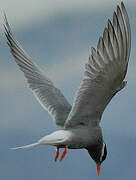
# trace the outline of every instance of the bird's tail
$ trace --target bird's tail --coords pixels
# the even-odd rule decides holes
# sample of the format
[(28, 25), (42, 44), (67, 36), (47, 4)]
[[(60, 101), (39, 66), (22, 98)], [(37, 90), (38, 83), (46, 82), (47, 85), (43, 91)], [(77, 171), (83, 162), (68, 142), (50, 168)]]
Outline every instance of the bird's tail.
[(12, 148), (10, 149), (14, 150), (21, 149), (26, 149), (34, 147), (39, 145), (39, 143), (37, 142), (35, 143), (23, 146)]

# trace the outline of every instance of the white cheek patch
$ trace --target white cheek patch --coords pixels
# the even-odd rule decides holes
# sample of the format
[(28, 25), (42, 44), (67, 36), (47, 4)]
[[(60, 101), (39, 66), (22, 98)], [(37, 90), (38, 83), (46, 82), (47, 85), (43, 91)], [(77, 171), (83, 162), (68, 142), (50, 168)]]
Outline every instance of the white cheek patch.
[(102, 156), (103, 158), (104, 152), (105, 144), (103, 143), (102, 151), (101, 152), (100, 161), (102, 161)]

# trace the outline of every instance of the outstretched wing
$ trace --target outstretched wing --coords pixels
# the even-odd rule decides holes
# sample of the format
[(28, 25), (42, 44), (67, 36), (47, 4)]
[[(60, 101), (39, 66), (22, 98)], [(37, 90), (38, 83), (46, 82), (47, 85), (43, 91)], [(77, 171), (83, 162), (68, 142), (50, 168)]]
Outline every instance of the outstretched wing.
[(44, 74), (38, 67), (36, 64), (31, 61), (31, 59), (22, 48), (13, 36), (11, 29), (7, 20), (6, 15), (5, 16), (5, 24), (4, 24), (6, 39), (7, 37), (7, 42), (10, 48), (11, 52), (15, 59), (15, 61), (18, 65), (21, 70), (23, 71), (26, 78), (29, 86), (37, 99), (40, 103), (53, 117), (57, 125), (62, 126), (63, 126), (71, 109), (71, 106), (65, 98), (59, 89), (57, 89), (54, 85)]
[(85, 77), (77, 94), (74, 104), (66, 122), (65, 126), (66, 128), (81, 125), (97, 125), (100, 121), (103, 112), (105, 108), (115, 94), (124, 87), (126, 83), (124, 80), (127, 70), (128, 62), (130, 54), (131, 42), (131, 37), (130, 26), (128, 16), (125, 7), (123, 3), (121, 3), (121, 7), (117, 6), (117, 11), (113, 15), (113, 21), (108, 20), (108, 24), (104, 31), (103, 36), (99, 38), (99, 41), (96, 49), (92, 48), (90, 57), (88, 62), (85, 67)]

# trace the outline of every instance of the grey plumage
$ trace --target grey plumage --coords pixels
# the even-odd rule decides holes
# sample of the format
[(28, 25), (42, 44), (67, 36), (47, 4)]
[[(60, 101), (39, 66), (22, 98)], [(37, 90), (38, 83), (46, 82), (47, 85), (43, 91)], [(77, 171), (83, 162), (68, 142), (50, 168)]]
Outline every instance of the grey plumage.
[[(11, 52), (14, 57), (15, 61), (23, 72), (27, 80), (28, 84), (35, 96), (42, 105), (53, 117), (57, 125), (62, 126), (63, 130), (56, 131), (42, 138), (36, 143), (15, 148), (16, 149), (24, 149), (40, 145), (51, 145), (57, 147), (57, 154), (59, 148), (63, 148), (78, 149), (83, 148), (87, 149), (90, 155), (97, 165), (98, 176), (100, 173), (100, 166), (107, 156), (107, 150), (106, 145), (103, 141), (102, 131), (99, 124), (103, 113), (107, 105), (116, 93), (125, 87), (126, 83), (124, 80), (127, 70), (131, 46), (131, 33), (129, 19), (124, 5), (122, 1), (121, 7), (117, 6), (117, 11), (113, 13), (113, 21), (108, 20), (107, 27), (105, 27), (103, 34), (99, 39), (97, 46), (97, 48), (92, 48), (90, 53), (88, 62), (85, 66), (85, 71), (84, 78), (78, 91), (72, 107), (71, 106), (61, 92), (54, 85), (31, 59), (22, 48), (13, 36), (11, 29), (5, 15), (5, 33)], [(58, 157), (58, 153), (55, 159), (55, 162)], [(67, 152), (65, 149), (63, 156)]]
[(26, 53), (19, 44), (14, 38), (7, 20), (6, 15), (5, 16), (5, 32), (11, 52), (20, 68), (23, 71), (29, 85), (35, 96), (43, 107), (52, 115), (57, 125), (64, 126), (66, 128), (70, 127), (74, 127), (80, 124), (86, 125), (93, 124), (98, 124), (101, 118), (103, 112), (106, 106), (110, 101), (115, 94), (124, 87), (126, 83), (123, 81), (126, 75), (131, 46), (131, 34), (129, 21), (127, 13), (123, 3), (121, 3), (121, 8), (117, 5), (117, 12), (114, 12), (113, 17), (113, 21), (108, 20), (107, 27), (104, 29), (103, 36), (99, 38), (98, 44), (96, 49), (92, 47), (88, 62), (85, 66), (85, 76), (82, 82), (81, 86), (78, 91), (72, 108), (71, 110), (71, 106), (66, 99), (59, 89), (57, 89), (51, 81), (45, 75)]
[(49, 79), (36, 64), (32, 62), (32, 60), (22, 48), (13, 36), (12, 32), (7, 20), (7, 19), (5, 14), (5, 26), (4, 24), (5, 30), (5, 34), (7, 38), (9, 47), (10, 47), (11, 51), (12, 54), (16, 62), (19, 66), (22, 71), (23, 71), (28, 83), (28, 84), (36, 98), (45, 109), (51, 114), (55, 121), (57, 125), (62, 126), (64, 126), (65, 121), (71, 109), (71, 106), (66, 99), (59, 89), (55, 87), (53, 83)]
[(108, 19), (108, 24), (104, 31), (103, 36), (99, 38), (98, 44), (96, 49), (92, 47), (91, 53), (89, 57), (89, 60), (85, 67), (85, 76), (81, 86), (78, 91), (71, 111), (66, 122), (65, 127), (74, 127), (78, 125), (83, 124), (87, 126), (93, 126), (99, 124), (103, 111), (114, 95), (126, 85), (126, 82), (122, 80), (124, 80), (127, 70), (127, 69), (131, 46), (131, 35), (130, 26), (127, 13), (123, 3), (121, 3), (121, 8), (117, 5), (117, 12), (114, 12), (113, 19), (113, 23)]

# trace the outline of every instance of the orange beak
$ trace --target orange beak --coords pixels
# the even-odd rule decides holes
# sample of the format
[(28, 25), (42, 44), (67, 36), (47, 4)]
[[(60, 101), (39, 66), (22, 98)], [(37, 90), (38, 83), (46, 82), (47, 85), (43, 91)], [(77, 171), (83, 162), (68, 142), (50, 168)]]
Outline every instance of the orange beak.
[(97, 173), (99, 177), (100, 175), (101, 169), (100, 165), (97, 164), (96, 167), (97, 165)]

